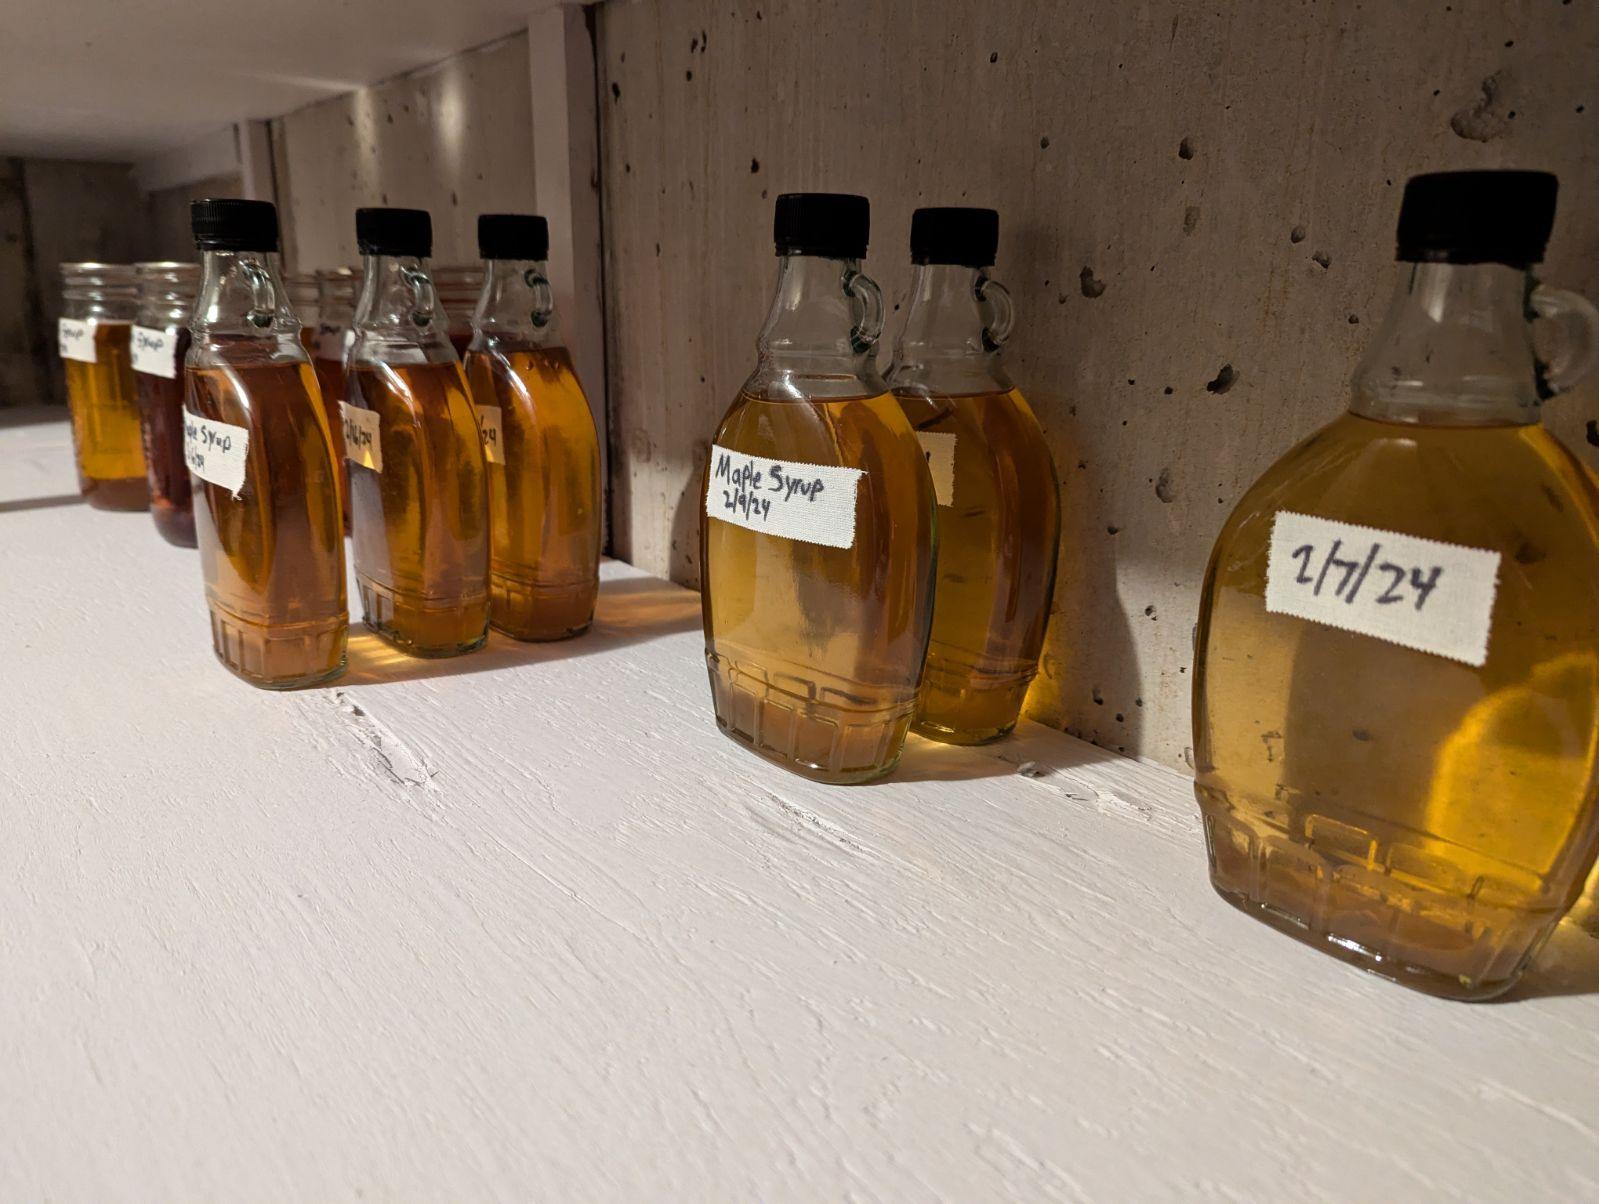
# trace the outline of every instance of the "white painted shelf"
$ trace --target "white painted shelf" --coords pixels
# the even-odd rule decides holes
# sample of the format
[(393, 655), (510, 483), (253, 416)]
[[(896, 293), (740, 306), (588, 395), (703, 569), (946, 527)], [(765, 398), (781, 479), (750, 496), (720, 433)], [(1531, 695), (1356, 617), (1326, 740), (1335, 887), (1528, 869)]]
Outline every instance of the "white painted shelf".
[(1189, 782), (1033, 725), (993, 748), (963, 751), (912, 740), (897, 775), (875, 787), (823, 788), (769, 767), (718, 735), (710, 717), (695, 595), (611, 563), (593, 633), (557, 647), (492, 640), (485, 652), (453, 662), (410, 662), (356, 635), (349, 674), (331, 687), (282, 696), (248, 689), (213, 663), (194, 554), (164, 545), (145, 516), (98, 513), (77, 503), (65, 425), (11, 423), (0, 447), (0, 1199), (13, 1200), (960, 1199), (1599, 1200), (1599, 942), (1565, 929), (1514, 1002), (1476, 1006), (1436, 1002), (1355, 972), (1239, 916), (1210, 892)]

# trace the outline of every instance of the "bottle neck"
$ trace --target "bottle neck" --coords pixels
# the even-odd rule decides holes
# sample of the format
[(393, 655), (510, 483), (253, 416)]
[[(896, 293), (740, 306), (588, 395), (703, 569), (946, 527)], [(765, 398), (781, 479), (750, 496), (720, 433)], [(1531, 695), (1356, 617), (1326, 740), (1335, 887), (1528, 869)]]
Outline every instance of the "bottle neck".
[(781, 258), (775, 295), (757, 341), (758, 367), (745, 388), (756, 395), (790, 396), (798, 398), (876, 395), (887, 390), (876, 368), (874, 354), (884, 315), (879, 287), (860, 271), (859, 260), (806, 255), (786, 255)]
[(343, 329), (348, 327), (352, 321), (359, 279), (352, 274), (318, 279), (317, 304), (320, 325)]
[(1012, 317), (1009, 293), (982, 268), (947, 264), (924, 264), (915, 266), (904, 328), (896, 344), (893, 362), (887, 378), (896, 389), (920, 386), (942, 392), (967, 393), (1009, 389), (1010, 383), (1000, 362), (999, 349), (1010, 332)]
[(384, 349), (420, 348), (428, 353), (427, 360), (455, 356), (447, 335), (448, 323), (429, 274), (427, 259), (413, 256), (367, 255), (363, 257), (363, 276), (353, 318), (359, 350), (374, 354)]
[(1355, 371), (1351, 413), (1383, 421), (1451, 425), (1525, 425), (1539, 422), (1540, 369), (1531, 338), (1529, 299), (1536, 282), (1528, 271), (1499, 264), (1402, 263), (1400, 279), (1377, 338)]
[(133, 268), (123, 265), (99, 264), (63, 265), (63, 316), (76, 319), (108, 322), (129, 321), (134, 319), (138, 304), (138, 294)]
[(197, 341), (211, 338), (232, 340), (245, 339), (291, 345), (305, 358), (298, 337), (300, 323), (289, 303), (277, 253), (253, 251), (207, 251), (203, 253), (201, 279), (189, 327)]
[(493, 259), (485, 261), (484, 281), (472, 318), (474, 348), (491, 346), (500, 350), (525, 349), (557, 345), (557, 327), (553, 293), (548, 279), (545, 261)]
[(137, 318), (141, 325), (156, 327), (182, 326), (187, 324), (195, 308), (196, 294), (192, 291), (169, 290), (154, 296), (146, 295), (141, 297)]

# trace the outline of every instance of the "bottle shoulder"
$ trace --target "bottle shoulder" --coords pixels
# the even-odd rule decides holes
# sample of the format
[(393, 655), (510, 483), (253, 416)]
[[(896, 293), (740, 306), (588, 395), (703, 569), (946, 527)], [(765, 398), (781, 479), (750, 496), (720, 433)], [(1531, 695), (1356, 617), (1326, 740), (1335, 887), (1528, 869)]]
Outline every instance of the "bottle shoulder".
[(884, 375), (888, 385), (897, 393), (921, 393), (937, 396), (969, 396), (1003, 394), (1013, 389), (1013, 384), (996, 354), (963, 354), (952, 356), (917, 359), (897, 358)]
[(309, 367), (309, 357), (296, 329), (292, 331), (279, 330), (258, 336), (225, 334), (201, 330), (192, 334), (186, 362), (190, 368), (292, 367), (302, 364)]
[(897, 400), (889, 392), (833, 397), (797, 397), (756, 393), (744, 388), (733, 402), (717, 429), (714, 443), (729, 450), (811, 463), (859, 466), (861, 459), (884, 454), (921, 458), (915, 435)]
[(1531, 527), (1565, 530), (1561, 545), (1575, 550), (1589, 544), (1599, 550), (1599, 494), (1592, 474), (1541, 424), (1460, 427), (1393, 423), (1346, 413), (1312, 434), (1271, 465), (1245, 492), (1224, 526), (1216, 547), (1265, 546), (1276, 514), (1285, 511), (1469, 546), (1515, 551), (1529, 538)]

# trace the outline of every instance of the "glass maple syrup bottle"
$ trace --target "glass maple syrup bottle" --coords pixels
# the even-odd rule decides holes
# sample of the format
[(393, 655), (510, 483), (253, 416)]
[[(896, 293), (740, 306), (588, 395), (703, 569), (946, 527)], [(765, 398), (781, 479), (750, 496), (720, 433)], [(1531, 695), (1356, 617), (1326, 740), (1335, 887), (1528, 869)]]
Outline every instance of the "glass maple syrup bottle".
[(427, 269), (432, 223), (425, 210), (364, 208), (357, 211), (357, 237), (365, 265), (354, 321), (355, 336), (347, 354), (343, 427), (350, 482), (349, 500), (356, 572), (366, 625), (403, 652), (422, 657), (451, 656), (480, 648), (487, 637), (489, 536), (484, 459), (474, 406)]
[(491, 529), (490, 622), (495, 629), (522, 640), (555, 640), (582, 633), (591, 623), (597, 595), (600, 546), (600, 458), (596, 427), (569, 353), (561, 339), (546, 269), (549, 230), (542, 216), (487, 214), (478, 219), (479, 249), (485, 260), (485, 280), (474, 318), (474, 336), (464, 364), (477, 410), (487, 470)]
[(717, 431), (706, 465), (702, 601), (706, 651), (717, 722), (726, 734), (780, 765), (817, 780), (838, 783), (864, 782), (893, 770), (914, 714), (930, 626), (935, 542), (933, 486), (915, 432), (875, 368), (873, 353), (882, 325), (882, 294), (858, 268), (868, 242), (869, 202), (858, 196), (811, 193), (778, 197), (774, 229), (780, 264), (775, 297), (758, 340), (758, 363)]
[[(1532, 274), (1553, 225), (1557, 180), (1541, 172), (1481, 171), (1418, 176), (1407, 184), (1398, 226), (1399, 284), (1383, 325), (1355, 376), (1350, 411), (1288, 453), (1250, 489), (1226, 523), (1209, 564), (1199, 620), (1194, 704), (1198, 792), (1216, 889), (1247, 912), (1340, 958), (1425, 991), (1456, 998), (1488, 998), (1509, 989), (1580, 890), (1599, 843), (1599, 498), (1588, 470), (1541, 426), (1539, 404), (1586, 373), (1599, 349), (1599, 314), (1581, 298), (1541, 287)], [(1540, 364), (1530, 334), (1534, 317), (1553, 318), (1581, 337), (1560, 360)]]
[(131, 360), (135, 374), (152, 515), (158, 531), (170, 544), (196, 547), (191, 482), (184, 449), (185, 362), (191, 339), (188, 324), (195, 300), (200, 273), (199, 264), (169, 261), (137, 263), (134, 268), (139, 290), (139, 309), (131, 340)]
[(485, 281), (485, 267), (479, 264), (462, 264), (458, 265), (435, 265), (431, 270), (440, 305), (446, 317), (448, 337), (463, 360), (474, 337), (474, 315)]
[(300, 322), (300, 338), (309, 356), (315, 357), (316, 338), (319, 322), (319, 303), (320, 295), (317, 277), (314, 272), (289, 272), (284, 277), (291, 308)]
[(934, 740), (976, 745), (1000, 738), (1013, 730), (1038, 664), (1053, 596), (1059, 528), (1058, 485), (1054, 463), (1035, 415), (1000, 363), (1000, 350), (1012, 327), (1013, 310), (1008, 292), (988, 274), (998, 247), (998, 214), (989, 208), (922, 208), (912, 214), (911, 249), (915, 269), (906, 321), (887, 380), (924, 448), (938, 503), (939, 544), (933, 624), (914, 731)]
[(345, 562), (333, 444), (312, 371), (277, 263), (278, 224), (274, 205), (250, 199), (195, 200), (190, 210), (196, 245), (203, 255), (199, 292), (190, 323), (192, 341), (187, 356), (187, 400), (184, 418), (185, 454), (195, 485), (195, 531), (204, 574), (216, 655), (234, 674), (259, 687), (284, 690), (337, 677), (345, 667), (347, 625)]
[(59, 351), (63, 364), (81, 495), (94, 507), (109, 510), (144, 510), (150, 504), (135, 380), (131, 362), (131, 333), (138, 302), (134, 270), (130, 265), (80, 262), (62, 264), (64, 311), (58, 325)]
[[(342, 447), (342, 407), (345, 397), (345, 354), (353, 339), (353, 317), (359, 274), (349, 267), (318, 270), (315, 274), (317, 285), (317, 324), (311, 352), (312, 360), (330, 427), (335, 433), (336, 446)], [(338, 458), (345, 502), (344, 525), (347, 534), (350, 530), (348, 507), (348, 469), (341, 453)]]

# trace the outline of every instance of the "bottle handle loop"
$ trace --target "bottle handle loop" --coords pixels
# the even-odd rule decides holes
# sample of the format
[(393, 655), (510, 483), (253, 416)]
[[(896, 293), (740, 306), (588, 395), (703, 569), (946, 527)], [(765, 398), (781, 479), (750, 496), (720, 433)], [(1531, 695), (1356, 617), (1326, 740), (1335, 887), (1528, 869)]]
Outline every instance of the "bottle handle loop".
[(984, 349), (989, 352), (997, 352), (1008, 339), (1014, 324), (1014, 307), (1010, 293), (1005, 286), (980, 271), (978, 275), (975, 290), (976, 299), (986, 310), (986, 319), (982, 334)]
[(870, 351), (877, 343), (882, 331), (884, 316), (884, 305), (880, 287), (867, 275), (847, 268), (844, 273), (842, 284), (851, 301), (852, 325), (849, 337), (852, 349), (858, 354)]
[(251, 307), (245, 318), (251, 325), (260, 329), (270, 328), (277, 317), (277, 299), (270, 272), (264, 265), (244, 258), (239, 264), (239, 271), (250, 289), (251, 297)]
[(533, 307), (530, 317), (535, 328), (542, 329), (548, 325), (554, 313), (554, 302), (553, 289), (548, 279), (541, 272), (531, 268), (524, 271), (523, 280), (533, 295)]
[(1599, 367), (1599, 310), (1583, 296), (1574, 292), (1539, 285), (1531, 291), (1529, 302), (1534, 317), (1557, 324), (1563, 333), (1557, 353), (1546, 362), (1540, 356), (1537, 366), (1537, 382), (1540, 401), (1568, 391)]
[(437, 306), (437, 299), (433, 284), (427, 273), (417, 268), (405, 266), (400, 269), (401, 277), (411, 293), (413, 306), (412, 319), (419, 328), (426, 328), (431, 324), (436, 314)]

